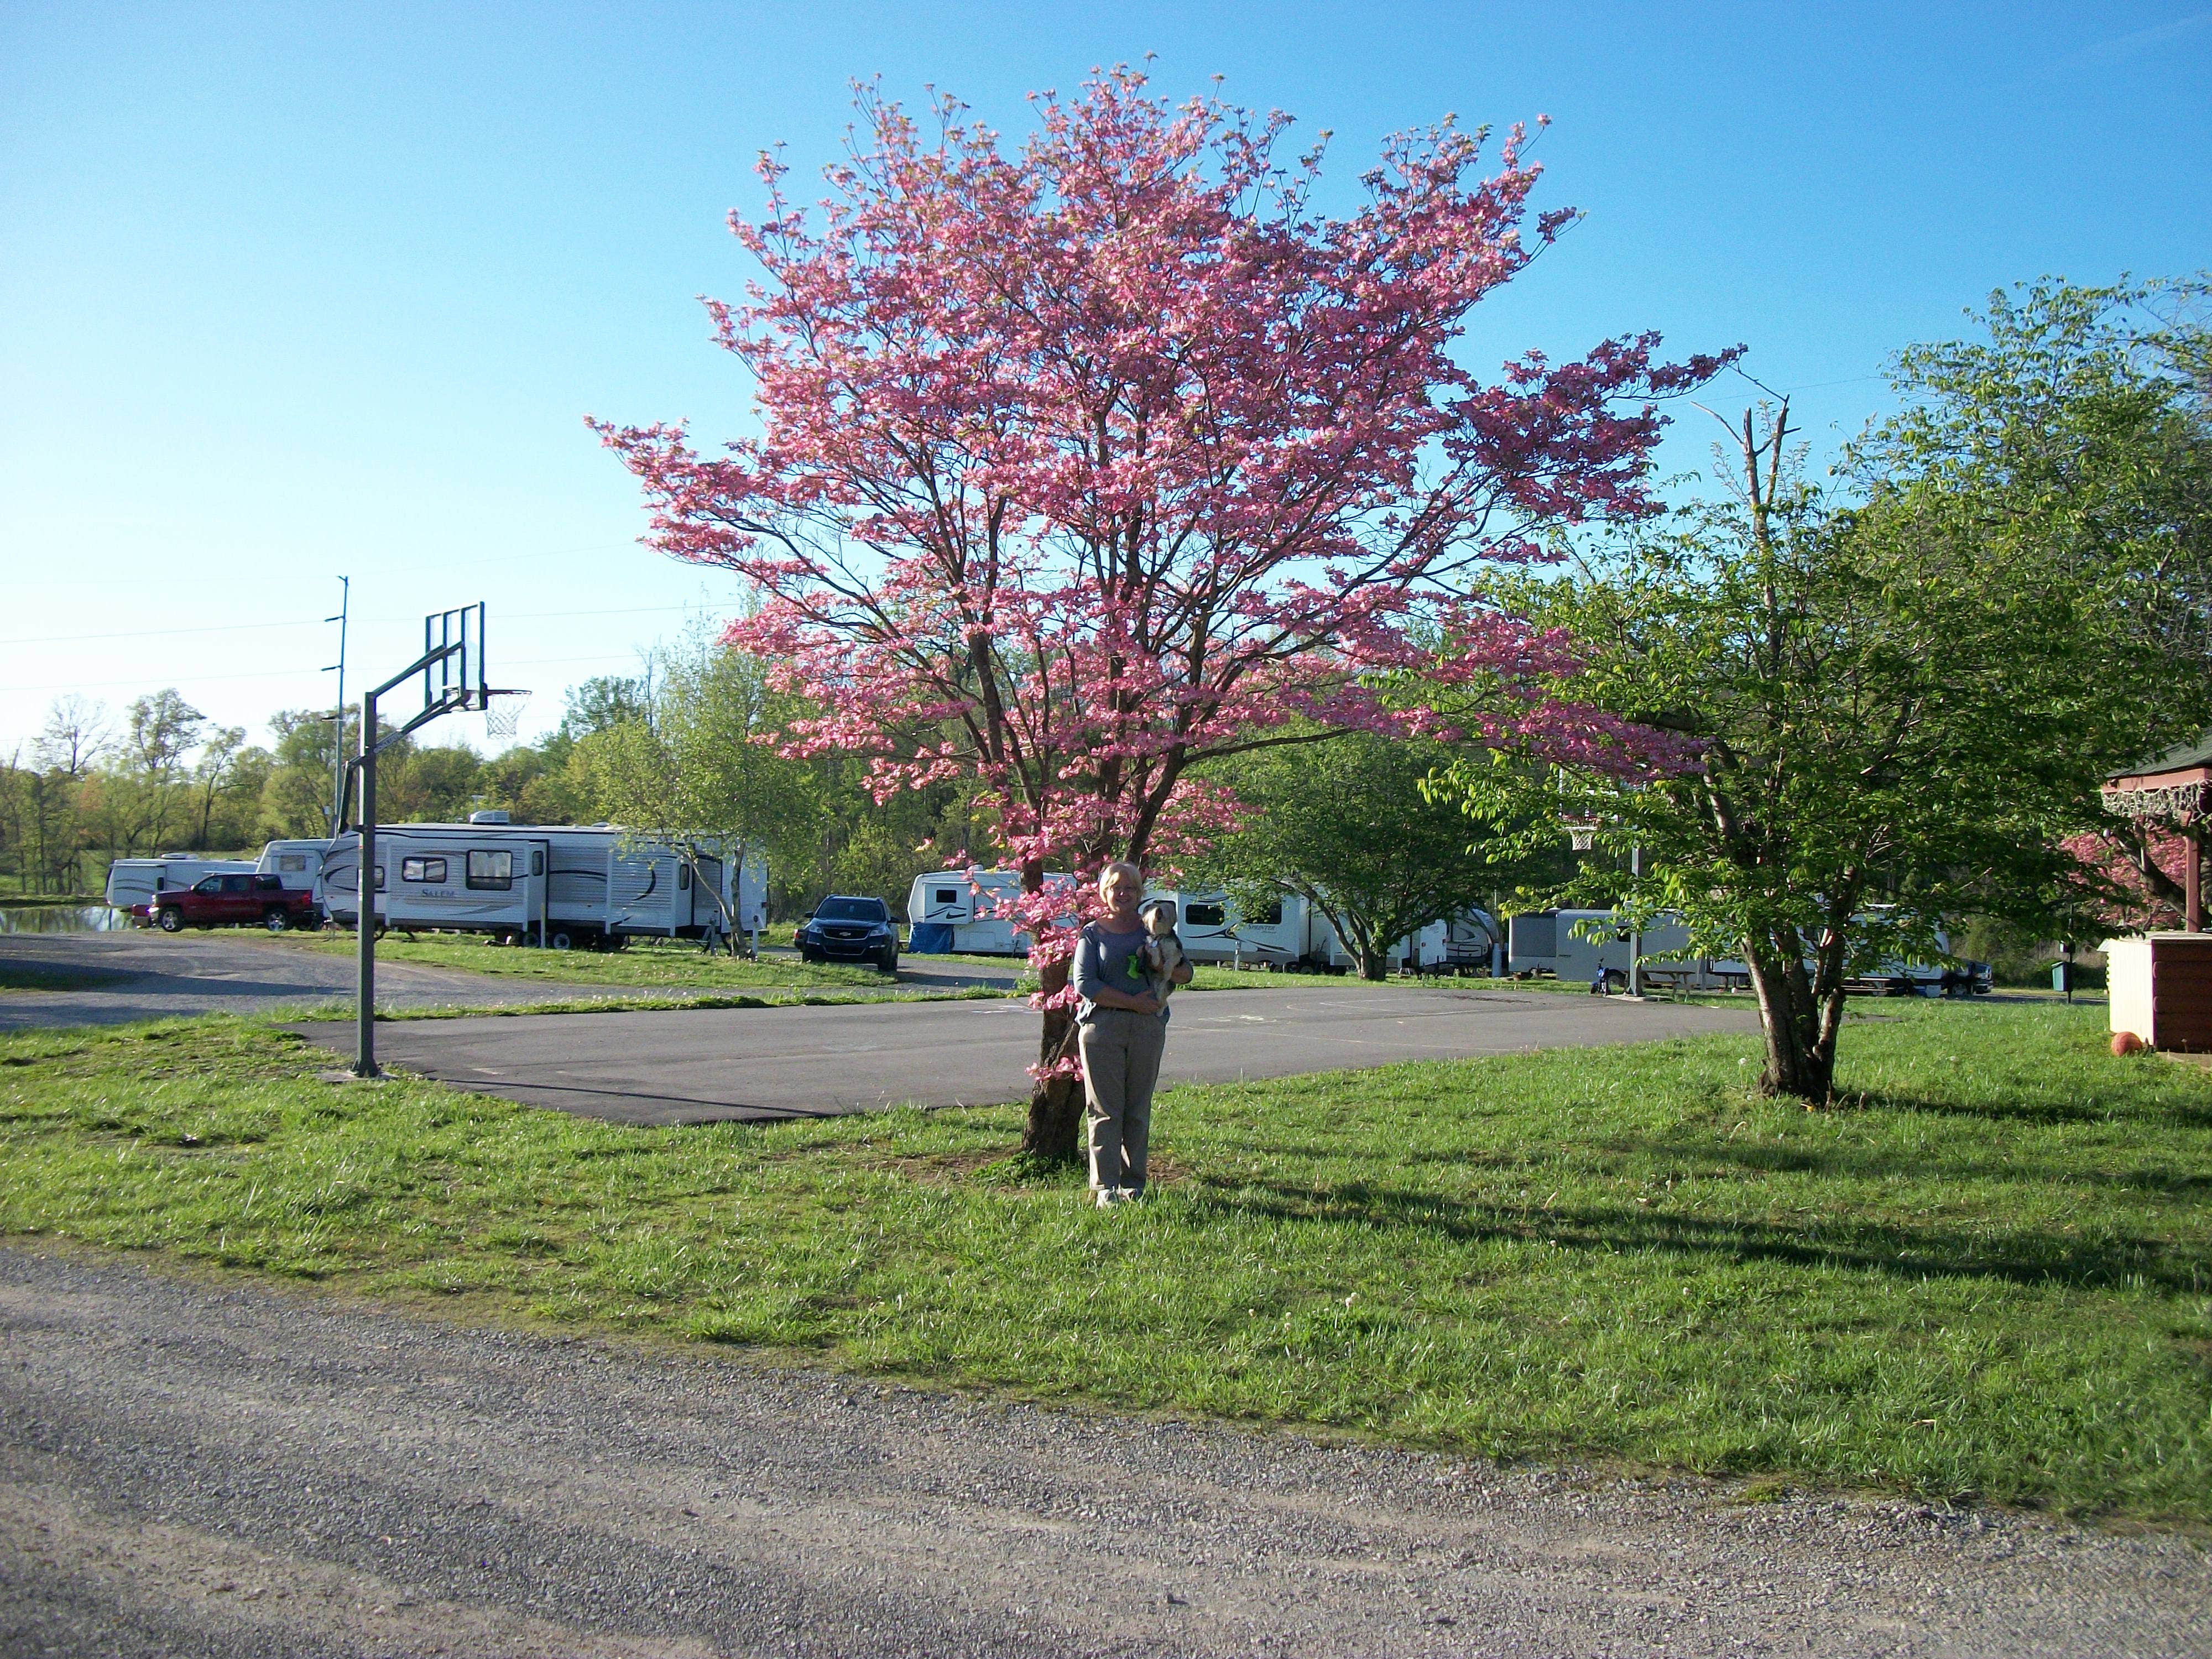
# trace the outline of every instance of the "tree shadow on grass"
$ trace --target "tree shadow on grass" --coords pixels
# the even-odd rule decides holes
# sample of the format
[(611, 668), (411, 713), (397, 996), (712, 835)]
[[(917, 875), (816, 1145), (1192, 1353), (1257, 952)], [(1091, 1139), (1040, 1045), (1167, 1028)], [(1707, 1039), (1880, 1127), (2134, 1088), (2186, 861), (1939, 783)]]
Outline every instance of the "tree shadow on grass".
[(2028, 1286), (2107, 1289), (2136, 1284), (2180, 1293), (2212, 1289), (2212, 1250), (2203, 1244), (2116, 1232), (2101, 1237), (2074, 1237), (2030, 1229), (1967, 1232), (1939, 1227), (1905, 1228), (1863, 1219), (1826, 1218), (1786, 1224), (1742, 1218), (1711, 1218), (1655, 1207), (1498, 1206), (1358, 1182), (1321, 1189), (1200, 1176), (1187, 1187), (1192, 1203), (1228, 1217), (1431, 1231), (1457, 1242), (1544, 1243), (1599, 1251), (1653, 1252), (1729, 1261), (1873, 1272), (1910, 1281), (1952, 1277), (1992, 1279)]
[[(1736, 1141), (1723, 1135), (1699, 1139), (1611, 1137), (1590, 1148), (1622, 1159), (1646, 1159), (1659, 1166), (1706, 1178), (1730, 1179), (1743, 1171), (1757, 1176), (1788, 1175), (1879, 1182), (1901, 1176), (1960, 1183), (1991, 1182), (2011, 1187), (2051, 1184), (2191, 1200), (2212, 1194), (2212, 1173), (2162, 1168), (2100, 1169), (2047, 1160), (2028, 1161), (2014, 1157), (1980, 1160), (1954, 1150), (1899, 1153), (1868, 1147)], [(2151, 1157), (2151, 1148), (2116, 1156)]]
[[(2115, 1121), (2115, 1109), (2094, 1103), (2048, 1098), (2020, 1100), (2015, 1102), (1967, 1101), (1908, 1091), (1846, 1091), (1839, 1094), (1829, 1110), (1962, 1117), (1987, 1121), (2054, 1125)], [(2194, 1099), (2174, 1097), (2148, 1104), (2115, 1103), (2120, 1121), (2157, 1114), (2171, 1127), (2212, 1130), (2212, 1096)]]

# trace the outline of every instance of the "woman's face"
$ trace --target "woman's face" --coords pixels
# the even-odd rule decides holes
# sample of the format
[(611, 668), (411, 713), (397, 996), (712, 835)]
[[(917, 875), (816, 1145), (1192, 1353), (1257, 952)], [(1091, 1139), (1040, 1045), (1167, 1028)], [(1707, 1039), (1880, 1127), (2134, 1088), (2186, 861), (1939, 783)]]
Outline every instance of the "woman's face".
[(1125, 869), (1109, 870), (1100, 879), (1100, 891), (1109, 908), (1118, 915), (1133, 912), (1141, 896), (1142, 883), (1140, 878)]

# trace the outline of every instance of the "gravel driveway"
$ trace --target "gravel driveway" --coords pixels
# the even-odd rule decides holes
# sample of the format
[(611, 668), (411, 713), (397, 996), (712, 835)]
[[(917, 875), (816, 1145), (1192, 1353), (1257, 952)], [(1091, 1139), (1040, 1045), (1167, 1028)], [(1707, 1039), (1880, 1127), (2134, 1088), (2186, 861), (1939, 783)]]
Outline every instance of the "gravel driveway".
[(963, 1399), (714, 1357), (463, 1328), (246, 1284), (166, 1279), (121, 1262), (14, 1247), (0, 1261), (0, 1653), (133, 1656), (1254, 1655), (2203, 1655), (2212, 1625), (2212, 1571), (2201, 1543), (2165, 1536), (2112, 1536), (1991, 1513), (1823, 1498), (1738, 1505), (1705, 1482), (1631, 1482), (1590, 1470), (1500, 1470), (1480, 1462)]

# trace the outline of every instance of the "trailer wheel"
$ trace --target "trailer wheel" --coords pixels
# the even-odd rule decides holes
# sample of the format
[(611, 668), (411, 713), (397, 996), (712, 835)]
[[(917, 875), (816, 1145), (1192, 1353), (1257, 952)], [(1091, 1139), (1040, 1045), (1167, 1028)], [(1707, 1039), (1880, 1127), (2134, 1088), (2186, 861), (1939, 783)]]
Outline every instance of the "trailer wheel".
[(264, 919), (265, 928), (273, 934), (281, 934), (289, 930), (290, 923), (289, 914), (283, 908), (271, 906), (265, 910)]
[(181, 931), (184, 924), (181, 911), (174, 906), (165, 906), (158, 909), (156, 921), (161, 930), (166, 933), (174, 933)]
[(557, 951), (567, 951), (572, 948), (573, 941), (569, 933), (565, 929), (553, 932), (547, 941), (550, 948)]

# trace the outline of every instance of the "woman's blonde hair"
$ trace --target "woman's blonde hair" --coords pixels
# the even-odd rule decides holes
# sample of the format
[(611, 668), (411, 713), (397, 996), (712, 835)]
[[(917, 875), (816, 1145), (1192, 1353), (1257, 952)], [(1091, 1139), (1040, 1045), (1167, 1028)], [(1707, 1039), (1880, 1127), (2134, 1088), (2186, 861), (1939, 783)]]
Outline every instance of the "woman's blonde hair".
[(1125, 872), (1142, 885), (1143, 873), (1139, 866), (1133, 860), (1117, 860), (1109, 863), (1102, 868), (1097, 883), (1102, 893), (1109, 878), (1118, 872)]

